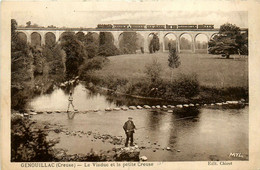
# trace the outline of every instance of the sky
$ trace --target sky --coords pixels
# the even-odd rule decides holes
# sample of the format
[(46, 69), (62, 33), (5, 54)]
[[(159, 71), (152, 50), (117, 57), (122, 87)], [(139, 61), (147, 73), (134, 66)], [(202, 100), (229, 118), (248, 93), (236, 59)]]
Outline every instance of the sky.
[[(18, 22), (18, 25), (26, 25), (26, 21), (31, 21), (32, 24), (37, 24), (41, 26), (45, 26), (54, 25), (58, 27), (80, 27), (95, 28), (97, 24), (162, 24), (214, 24), (215, 28), (217, 28), (221, 25), (228, 22), (236, 25), (242, 28), (248, 28), (248, 17), (247, 12), (243, 11), (228, 12), (206, 11), (141, 11), (79, 11), (71, 10), (62, 11), (51, 10), (39, 12), (16, 12), (12, 14), (12, 18)], [(59, 15), (55, 14), (59, 13)]]

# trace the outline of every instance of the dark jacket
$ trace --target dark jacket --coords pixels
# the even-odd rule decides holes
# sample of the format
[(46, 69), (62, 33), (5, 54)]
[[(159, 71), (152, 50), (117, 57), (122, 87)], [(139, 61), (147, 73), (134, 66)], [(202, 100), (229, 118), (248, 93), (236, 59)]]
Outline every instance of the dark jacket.
[(134, 133), (135, 126), (133, 122), (134, 121), (128, 120), (127, 123), (126, 121), (123, 127), (123, 128), (127, 134), (127, 130), (129, 132), (133, 132)]

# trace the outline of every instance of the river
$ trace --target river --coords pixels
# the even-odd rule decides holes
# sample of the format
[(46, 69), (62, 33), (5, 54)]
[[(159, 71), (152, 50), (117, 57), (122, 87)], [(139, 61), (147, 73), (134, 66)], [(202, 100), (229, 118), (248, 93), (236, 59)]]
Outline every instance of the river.
[[(140, 156), (145, 155), (149, 161), (198, 161), (221, 160), (248, 160), (248, 106), (243, 107), (238, 109), (234, 108), (214, 107), (209, 106), (203, 107), (192, 107), (180, 109), (173, 109), (173, 114), (159, 109), (150, 109), (119, 111), (104, 111), (105, 108), (125, 107), (129, 105), (127, 102), (114, 100), (98, 93), (91, 93), (83, 84), (79, 84), (73, 89), (74, 105), (80, 112), (75, 115), (74, 119), (68, 119), (66, 113), (40, 114), (32, 116), (34, 120), (48, 122), (52, 124), (60, 125), (65, 129), (72, 132), (81, 131), (86, 132), (91, 131), (97, 134), (106, 134), (125, 137), (122, 127), (127, 118), (131, 116), (138, 130), (134, 133), (135, 143), (140, 147), (145, 147), (141, 152)], [(95, 150), (108, 150), (116, 146), (108, 142), (85, 135), (81, 136), (66, 135), (65, 133), (57, 133), (51, 132), (50, 137), (60, 137), (60, 143), (55, 147), (67, 149), (69, 154), (90, 152), (91, 148)], [(29, 108), (37, 110), (66, 110), (68, 102), (68, 94), (63, 90), (58, 88), (49, 94), (37, 96), (30, 101)], [(242, 157), (232, 157), (231, 153), (241, 153)], [(88, 110), (101, 109), (97, 112), (90, 111), (88, 112), (82, 112)], [(166, 150), (167, 146), (171, 150)]]

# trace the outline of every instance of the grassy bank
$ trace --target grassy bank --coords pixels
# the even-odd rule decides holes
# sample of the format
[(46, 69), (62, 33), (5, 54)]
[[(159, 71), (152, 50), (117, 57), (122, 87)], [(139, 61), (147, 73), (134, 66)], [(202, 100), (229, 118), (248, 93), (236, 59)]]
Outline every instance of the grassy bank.
[[(193, 73), (197, 74), (200, 85), (208, 87), (224, 88), (227, 87), (248, 87), (248, 63), (247, 59), (241, 59), (237, 56), (233, 56), (237, 59), (224, 59), (219, 56), (216, 56), (208, 54), (179, 54), (181, 63), (180, 68), (174, 69), (173, 74), (175, 80), (177, 78), (179, 73), (188, 74)], [(165, 80), (171, 80), (171, 70), (168, 66), (168, 53), (156, 53), (154, 54), (142, 54), (122, 55), (109, 57), (110, 62), (101, 70), (95, 71), (95, 76), (103, 78), (103, 77), (107, 77), (112, 75), (120, 79), (139, 79), (145, 77), (144, 70), (146, 64), (151, 62), (155, 57), (162, 65), (162, 78)]]
[[(109, 57), (110, 61), (100, 70), (94, 71), (84, 76), (85, 80), (90, 81), (97, 85), (108, 88), (121, 94), (135, 95), (139, 96), (159, 98), (170, 101), (187, 103), (185, 102), (219, 102), (229, 100), (239, 100), (242, 98), (248, 99), (248, 61), (244, 58), (239, 58), (239, 56), (232, 56), (236, 59), (223, 59), (218, 56), (214, 56), (207, 54), (180, 54), (181, 66), (173, 71), (173, 80), (171, 80), (171, 70), (168, 66), (168, 53), (158, 53), (154, 54), (144, 54), (124, 55)], [(162, 65), (161, 77), (158, 82), (151, 82), (144, 71), (147, 64), (152, 62), (154, 58)]]

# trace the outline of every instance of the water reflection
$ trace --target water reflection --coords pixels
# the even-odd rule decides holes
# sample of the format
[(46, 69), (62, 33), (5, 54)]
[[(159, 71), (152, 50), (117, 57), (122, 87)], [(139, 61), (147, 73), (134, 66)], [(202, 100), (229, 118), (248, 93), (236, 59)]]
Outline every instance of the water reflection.
[(116, 105), (108, 101), (107, 101), (106, 97), (101, 95), (98, 93), (94, 94), (87, 90), (83, 84), (79, 83), (78, 85), (72, 85), (61, 88), (56, 89), (50, 94), (43, 94), (32, 99), (30, 103), (29, 102), (29, 107), (34, 109), (37, 110), (50, 111), (61, 110), (63, 111), (67, 109), (68, 103), (69, 92), (72, 91), (73, 95), (73, 103), (76, 109), (80, 110), (81, 111), (99, 109), (104, 109), (108, 107), (116, 107)]

